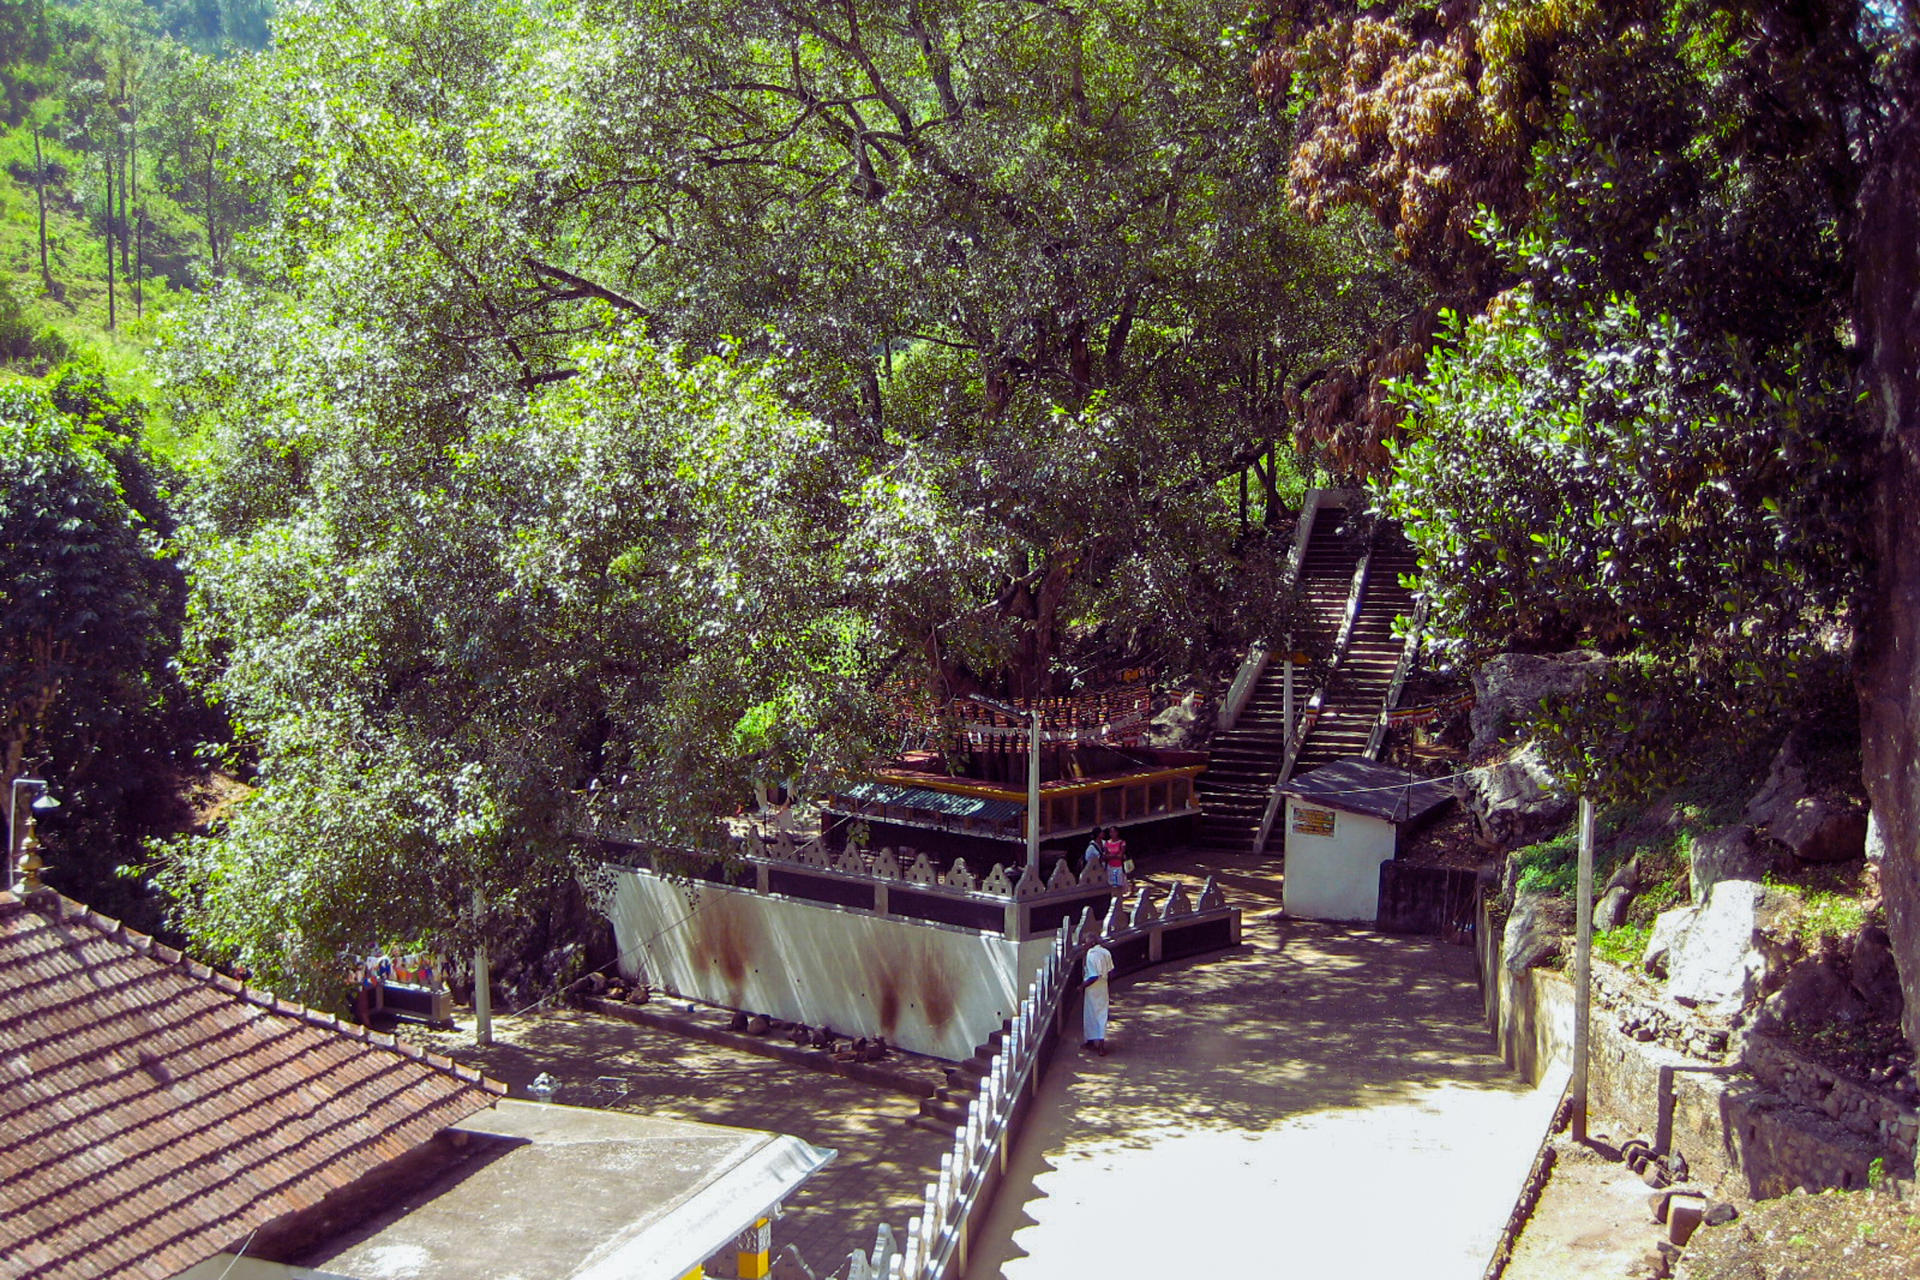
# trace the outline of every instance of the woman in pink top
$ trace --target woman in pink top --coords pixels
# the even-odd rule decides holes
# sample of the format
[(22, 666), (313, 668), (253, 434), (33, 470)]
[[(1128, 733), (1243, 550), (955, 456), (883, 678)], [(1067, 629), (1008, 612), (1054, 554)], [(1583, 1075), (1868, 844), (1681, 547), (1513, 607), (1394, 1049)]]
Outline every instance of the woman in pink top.
[(1125, 867), (1126, 855), (1126, 842), (1121, 837), (1117, 826), (1109, 826), (1103, 845), (1110, 889), (1116, 892), (1123, 891), (1127, 886)]

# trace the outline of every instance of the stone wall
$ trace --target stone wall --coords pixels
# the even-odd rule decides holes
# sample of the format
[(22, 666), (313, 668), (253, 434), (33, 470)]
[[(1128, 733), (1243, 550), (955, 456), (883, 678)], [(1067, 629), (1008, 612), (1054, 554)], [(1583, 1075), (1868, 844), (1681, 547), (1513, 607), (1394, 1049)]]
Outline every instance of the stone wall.
[(1791, 1046), (1771, 1037), (1754, 1034), (1745, 1038), (1743, 1062), (1759, 1081), (1797, 1106), (1826, 1115), (1845, 1130), (1872, 1143), (1884, 1144), (1888, 1148), (1887, 1167), (1900, 1177), (1911, 1177), (1920, 1127), (1920, 1115), (1915, 1109), (1853, 1082), (1796, 1052)]
[[(1866, 1187), (1875, 1159), (1891, 1178), (1911, 1178), (1914, 1137), (1920, 1123), (1911, 1109), (1850, 1084), (1780, 1045), (1760, 1038), (1726, 1040), (1718, 1053), (1688, 1051), (1714, 1046), (1713, 1029), (1675, 1018), (1672, 1011), (1636, 999), (1629, 977), (1596, 960), (1595, 997), (1589, 1031), (1589, 1093), (1591, 1110), (1616, 1117), (1647, 1138), (1658, 1153), (1681, 1153), (1698, 1179), (1756, 1199), (1784, 1194), (1799, 1186), (1812, 1190)], [(1499, 932), (1483, 912), (1476, 934), (1483, 998), (1500, 1052), (1509, 1064), (1536, 1083), (1552, 1069), (1571, 1066), (1575, 996), (1567, 975), (1543, 968), (1512, 974), (1501, 961)], [(1751, 1069), (1739, 1056), (1749, 1044), (1756, 1059)]]

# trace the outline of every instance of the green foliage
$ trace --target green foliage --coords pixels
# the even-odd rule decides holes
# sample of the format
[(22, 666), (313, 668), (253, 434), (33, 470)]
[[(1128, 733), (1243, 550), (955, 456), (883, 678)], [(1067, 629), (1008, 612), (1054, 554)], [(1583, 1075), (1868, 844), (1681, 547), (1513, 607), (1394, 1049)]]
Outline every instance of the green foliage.
[(1831, 626), (1859, 581), (1858, 502), (1863, 491), (1839, 385), (1808, 385), (1796, 368), (1775, 385), (1735, 341), (1701, 346), (1669, 317), (1646, 317), (1626, 298), (1568, 316), (1543, 312), (1524, 289), (1472, 323), (1455, 322), (1421, 380), (1399, 384), (1410, 404), (1409, 441), (1399, 448), (1385, 500), (1420, 550), (1430, 621), (1444, 651), (1595, 645), (1625, 654), (1575, 702), (1544, 705), (1531, 726), (1565, 773), (1592, 795), (1626, 795), (1671, 775), (1682, 749), (1709, 723), (1767, 723), (1803, 679), (1833, 665)]
[(1771, 887), (1787, 891), (1798, 899), (1791, 921), (1792, 934), (1809, 951), (1818, 950), (1825, 944), (1846, 938), (1856, 933), (1869, 921), (1867, 907), (1855, 893), (1808, 887), (1783, 880), (1770, 874), (1765, 879)]
[(137, 447), (140, 407), (113, 399), (96, 370), (69, 366), (42, 381), (13, 378), (0, 383), (0, 696), (7, 777), (31, 757), (64, 801), (45, 831), (52, 885), (150, 929), (161, 923), (155, 905), (137, 882), (118, 871), (141, 860), (140, 839), (173, 821), (174, 791), (199, 736), (213, 732), (198, 702), (181, 687), (170, 668), (184, 611), (185, 581), (161, 549), (173, 525), (156, 476)]
[(1570, 831), (1516, 851), (1511, 856), (1519, 868), (1515, 887), (1521, 892), (1550, 893), (1565, 896), (1573, 892), (1577, 875), (1578, 833)]
[(1638, 968), (1651, 934), (1651, 925), (1628, 922), (1614, 928), (1596, 930), (1593, 937), (1594, 954), (1621, 968)]

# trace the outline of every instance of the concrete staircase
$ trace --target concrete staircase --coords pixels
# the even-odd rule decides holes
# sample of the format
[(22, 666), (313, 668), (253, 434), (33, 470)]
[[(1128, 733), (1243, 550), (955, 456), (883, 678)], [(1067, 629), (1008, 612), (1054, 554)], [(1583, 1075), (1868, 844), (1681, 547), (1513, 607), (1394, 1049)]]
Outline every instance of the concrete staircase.
[(1374, 537), (1362, 602), (1349, 643), (1325, 696), (1318, 719), (1302, 744), (1292, 772), (1297, 775), (1337, 760), (1365, 755), (1387, 699), (1405, 644), (1391, 633), (1395, 617), (1413, 613), (1413, 594), (1400, 584), (1400, 575), (1415, 570), (1415, 552), (1397, 527), (1382, 524)]
[[(1285, 757), (1284, 668), (1278, 660), (1269, 664), (1233, 728), (1215, 735), (1208, 769), (1196, 782), (1204, 815), (1195, 842), (1208, 853), (1243, 853), (1250, 850)], [(1300, 576), (1301, 619), (1293, 638), (1295, 648), (1320, 658), (1330, 655), (1346, 608), (1361, 547), (1352, 538), (1352, 524), (1344, 507), (1326, 504), (1316, 512), (1303, 555)], [(1304, 672), (1296, 671), (1296, 716), (1303, 709), (1312, 690)]]
[(908, 1118), (907, 1124), (950, 1137), (958, 1126), (966, 1122), (966, 1107), (978, 1094), (982, 1082), (991, 1071), (994, 1057), (999, 1053), (1012, 1027), (1012, 1021), (1007, 1019), (969, 1059), (948, 1068), (945, 1082), (932, 1097), (923, 1100), (916, 1115)]

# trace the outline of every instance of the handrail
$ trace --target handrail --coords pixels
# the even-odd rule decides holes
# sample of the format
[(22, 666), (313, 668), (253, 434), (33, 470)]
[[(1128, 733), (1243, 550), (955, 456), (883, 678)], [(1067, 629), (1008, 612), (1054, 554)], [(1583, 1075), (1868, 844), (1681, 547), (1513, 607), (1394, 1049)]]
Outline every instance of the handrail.
[(1257, 685), (1268, 664), (1268, 642), (1263, 640), (1253, 644), (1228, 690), (1217, 723), (1217, 731), (1231, 730), (1250, 701)]
[(1355, 630), (1365, 594), (1373, 549), (1370, 538), (1356, 565), (1341, 626), (1331, 650), (1330, 661), (1324, 682), (1313, 694), (1300, 720), (1289, 737), (1281, 768), (1272, 787), (1251, 849), (1256, 853), (1263, 852), (1284, 801), (1282, 789), (1290, 778), (1299, 754), (1318, 717), (1328, 690), (1337, 678)]
[(1396, 707), (1418, 651), (1427, 612), (1427, 601), (1423, 599), (1417, 603), (1412, 623), (1377, 720), (1363, 754), (1369, 760), (1377, 759), (1387, 734), (1390, 712)]

